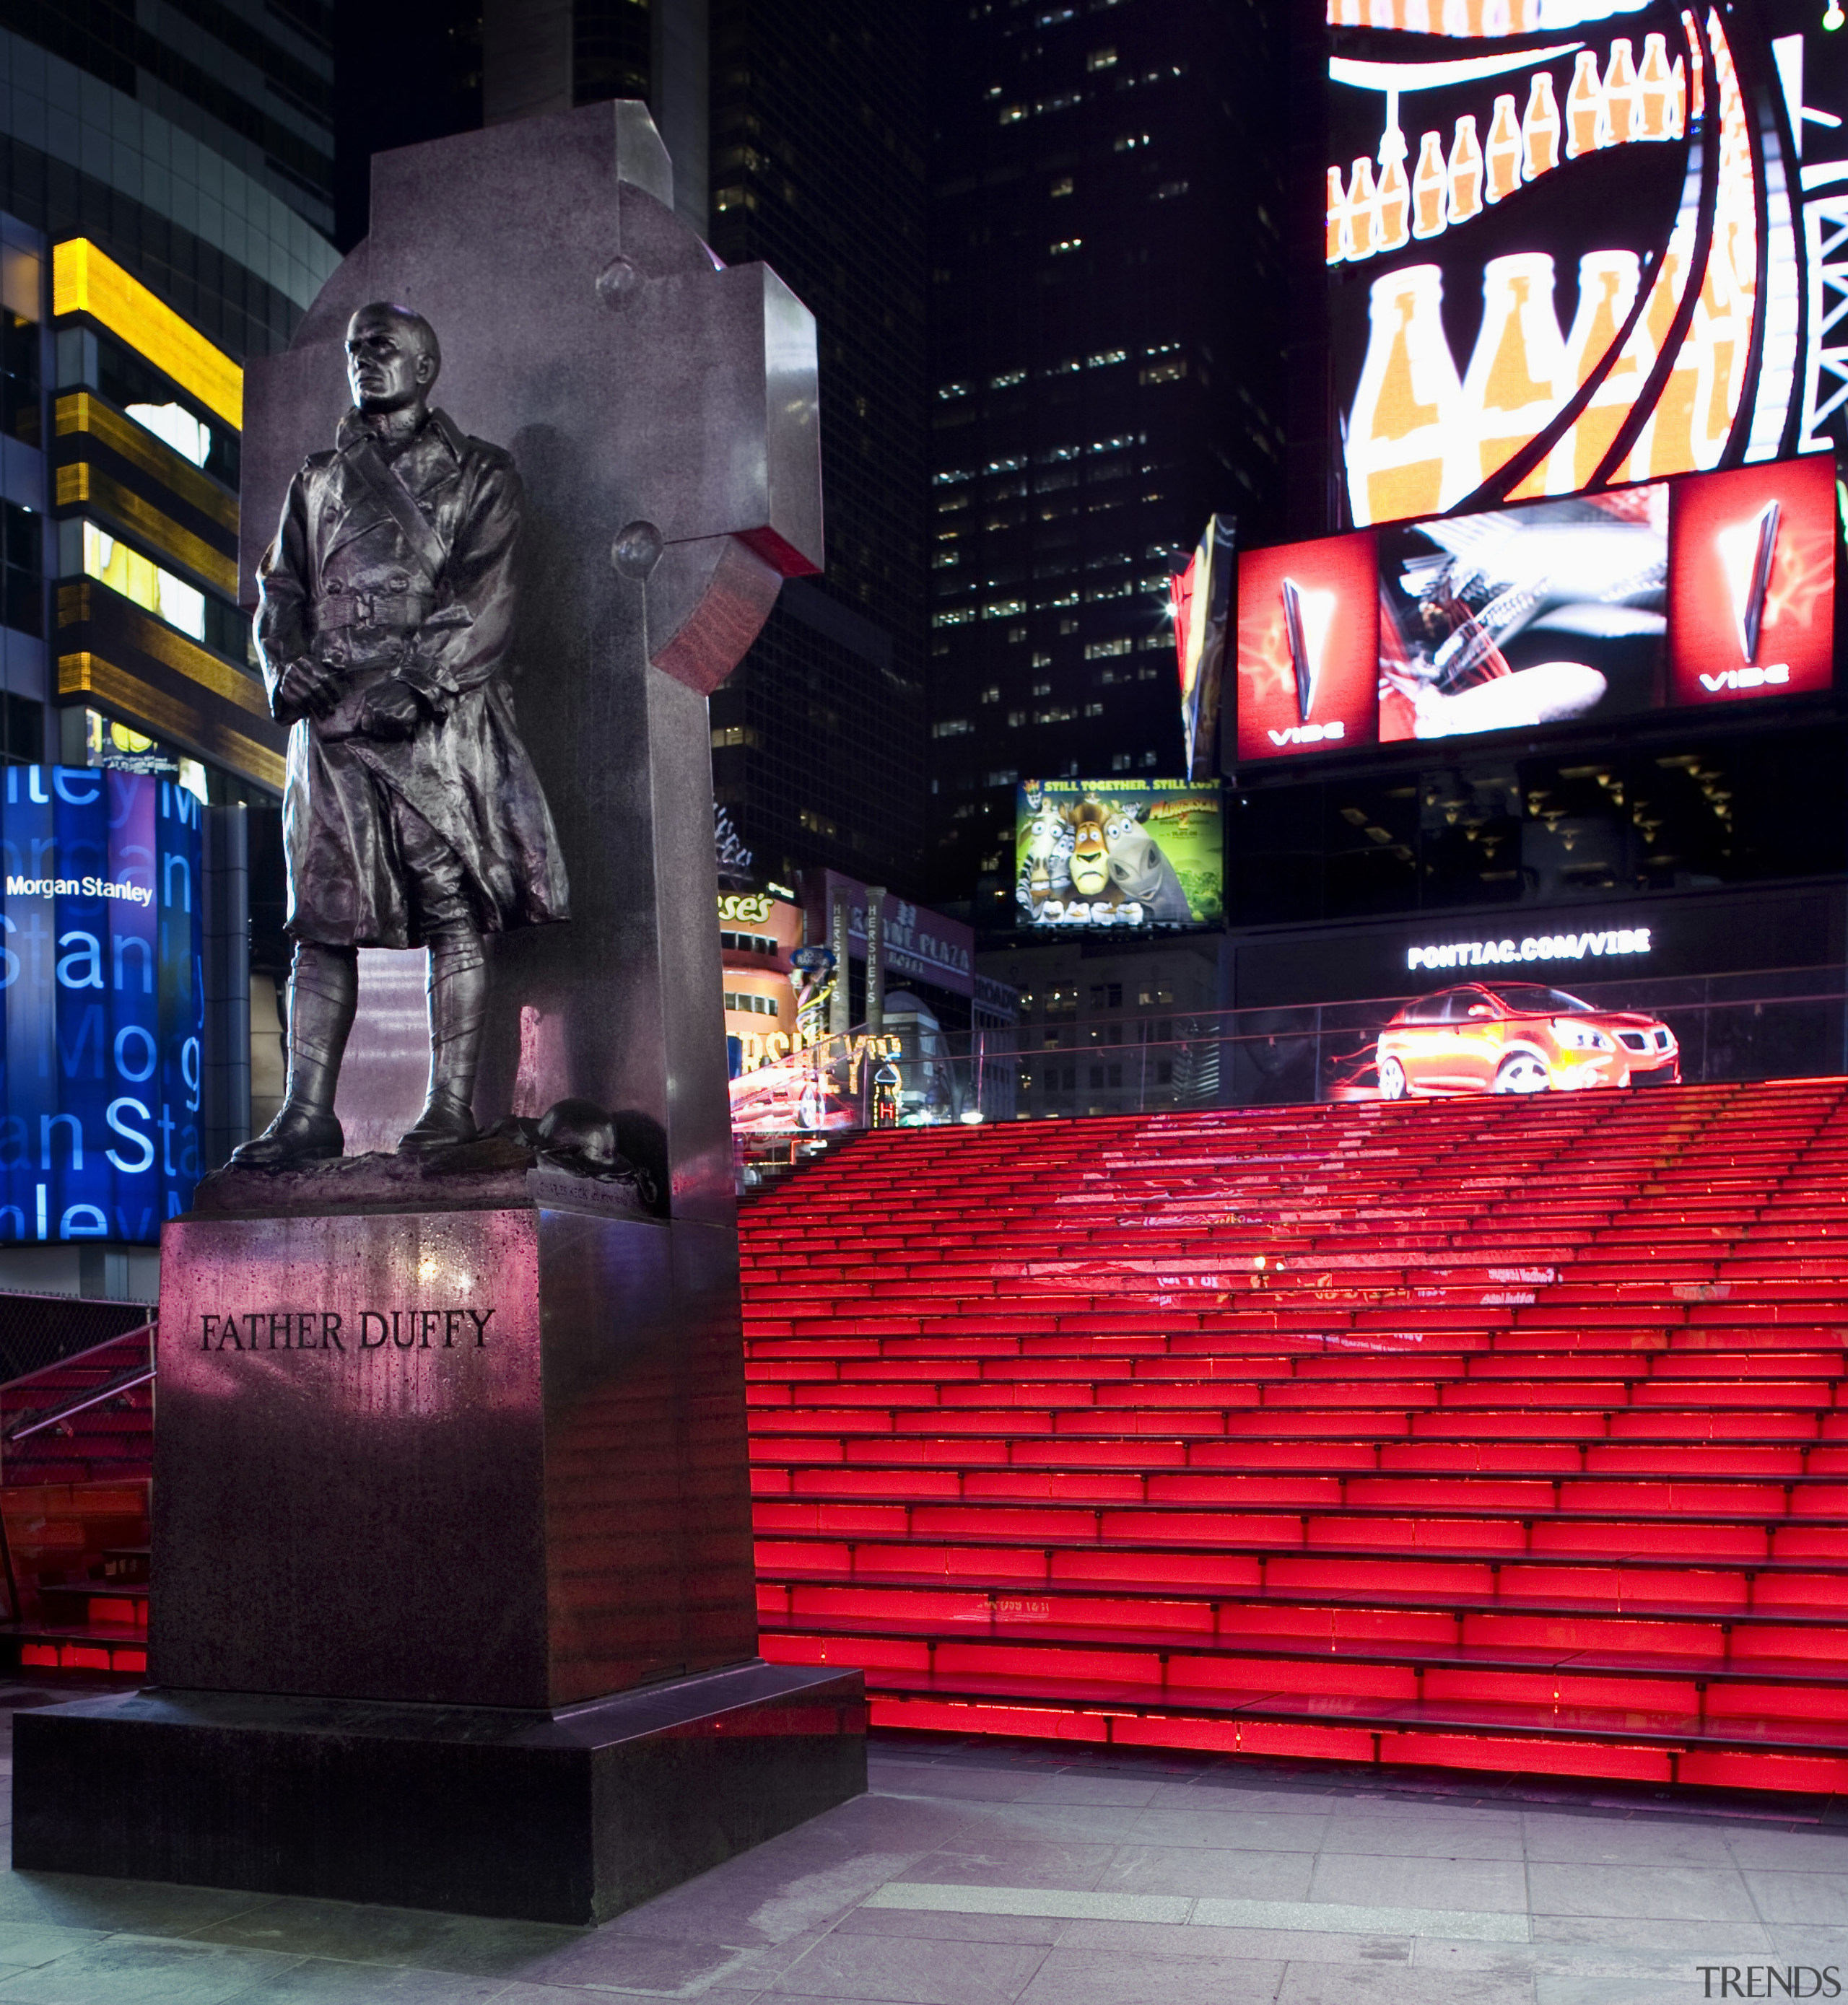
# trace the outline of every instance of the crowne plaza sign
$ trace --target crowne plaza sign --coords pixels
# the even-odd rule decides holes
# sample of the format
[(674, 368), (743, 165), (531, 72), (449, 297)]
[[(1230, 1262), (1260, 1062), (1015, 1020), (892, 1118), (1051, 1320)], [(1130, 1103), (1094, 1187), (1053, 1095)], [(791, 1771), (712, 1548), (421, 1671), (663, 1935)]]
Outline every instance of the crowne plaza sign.
[[(967, 996), (973, 992), (975, 941), (972, 929), (961, 922), (887, 893), (884, 899), (881, 954), (888, 977), (912, 978)], [(848, 952), (855, 960), (865, 957), (868, 888), (863, 883), (830, 870), (804, 872), (803, 883), (810, 940), (831, 938), (830, 918), (835, 898), (844, 898), (847, 904)]]

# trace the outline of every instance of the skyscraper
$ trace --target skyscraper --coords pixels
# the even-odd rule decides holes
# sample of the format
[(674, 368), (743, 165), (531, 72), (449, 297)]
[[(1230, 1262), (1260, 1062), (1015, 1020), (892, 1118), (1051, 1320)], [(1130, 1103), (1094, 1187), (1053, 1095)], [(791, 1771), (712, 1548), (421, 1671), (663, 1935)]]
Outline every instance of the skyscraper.
[(923, 541), (926, 466), (925, 24), (921, 9), (870, 11), (844, 0), (715, 0), (711, 16), (711, 244), (728, 262), (764, 259), (817, 314), (820, 350), (822, 457), (828, 554), (825, 576), (787, 585), (759, 641), (711, 705), (715, 794), (772, 876), (818, 865), (918, 896), (924, 834)]
[(933, 566), (929, 636), (933, 897), (995, 930), (1012, 918), (1014, 788), (1018, 778), (1179, 772), (1182, 740), (1166, 591), (1172, 557), (1192, 546), (1212, 511), (1235, 514), (1242, 540), (1273, 532), (1281, 497), (1284, 281), (1279, 234), (1284, 168), (1274, 13), (1247, 0), (1182, 0), (1157, 9), (1093, 1), (1060, 7), (944, 6), (936, 12), (931, 165)]
[[(1839, 806), (1848, 737), (1840, 685), (1796, 686), (1795, 643), (1768, 649), (1758, 675), (1750, 575), (1730, 574), (1731, 611), (1700, 637), (1679, 577), (1726, 571), (1743, 523), (1760, 579), (1777, 558), (1826, 651), (1841, 627), (1825, 607), (1836, 574), (1835, 521), (1823, 504), (1803, 556), (1791, 499), (1779, 520), (1729, 484), (1778, 462), (1822, 476), (1844, 441), (1843, 365), (1827, 307), (1842, 285), (1848, 153), (1834, 110), (1848, 81), (1840, 12), (1783, 0), (1698, 12), (1659, 0), (1606, 0), (1575, 10), (1581, 39), (1558, 37), (1548, 10), (1340, 3), (1292, 11), (1291, 182), (1283, 212), (1298, 314), (1290, 433), (1291, 539), (1371, 525), (1380, 540), (1348, 605), (1399, 606), (1365, 646), (1358, 737), (1323, 736), (1288, 640), (1281, 571), (1303, 585), (1337, 542), (1279, 552), (1260, 590), (1241, 579), (1249, 669), (1239, 679), (1238, 782), (1228, 799), (1227, 1000), (1254, 1006), (1393, 994), (1425, 984), (1411, 943), (1461, 936), (1523, 943), (1523, 980), (1597, 986), (1605, 971), (1558, 946), (1637, 929), (1663, 978), (1751, 970), (1762, 995), (1838, 953), (1814, 912), (1836, 910), (1848, 850)], [(1532, 571), (1505, 598), (1495, 587), (1519, 535), (1588, 524), (1653, 537), (1623, 623), (1590, 614), (1526, 621), (1529, 612), (1590, 590), (1585, 545), (1552, 583)], [(1595, 700), (1504, 710), (1479, 725), (1445, 711), (1452, 691), (1488, 657), (1498, 679), (1562, 663)], [(1482, 626), (1458, 647), (1453, 552), (1481, 532), (1510, 539), (1472, 578)], [(1274, 739), (1258, 708), (1285, 690), (1294, 700)], [(1783, 934), (1776, 918), (1814, 893), (1822, 903)], [(1263, 636), (1285, 634), (1286, 666)]]
[(242, 359), (281, 346), (337, 261), (332, 245), (332, 6), (305, 0), (258, 10), (139, 11), (116, 0), (6, 0), (0, 7), (0, 209), (8, 219), (5, 342), (9, 402), (0, 475), (9, 513), (9, 566), (57, 582), (54, 597), (9, 586), (5, 613), (6, 757), (86, 759), (120, 753), (195, 760), (212, 799), (268, 799), (281, 781), (280, 742), (248, 661), (248, 626), (236, 606), (236, 519)]
[(5, 0), (0, 9), (0, 208), (52, 237), (87, 236), (235, 359), (280, 346), (333, 265), (332, 7), (324, 0), (294, 0), (261, 9), (139, 9), (121, 0)]
[[(248, 1112), (251, 981), (247, 912), (266, 903), (265, 834), (282, 778), (282, 740), (249, 659), (248, 623), (237, 606), (236, 552), (242, 361), (282, 345), (333, 267), (331, 6), (299, 0), (258, 8), (137, 9), (114, 0), (7, 0), (0, 8), (0, 489), (4, 509), (4, 592), (0, 594), (0, 762), (117, 766), (160, 774), (163, 802), (206, 799), (202, 1032), (191, 1100), (215, 1162), (242, 1135)], [(14, 1285), (144, 1295), (152, 1293), (151, 1219), (118, 1214), (79, 1248), (72, 1215), (37, 1227), (37, 1246), (6, 1255)], [(258, 897), (246, 901), (251, 855), (258, 859)]]

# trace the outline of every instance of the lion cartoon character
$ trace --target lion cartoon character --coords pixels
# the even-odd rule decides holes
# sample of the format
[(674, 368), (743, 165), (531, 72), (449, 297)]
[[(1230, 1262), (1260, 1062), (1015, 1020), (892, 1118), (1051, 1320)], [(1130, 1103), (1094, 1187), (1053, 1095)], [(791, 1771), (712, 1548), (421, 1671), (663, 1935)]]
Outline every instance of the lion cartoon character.
[(1105, 830), (1106, 812), (1101, 801), (1088, 796), (1063, 809), (1063, 815), (1070, 832), (1072, 847), (1069, 867), (1073, 890), (1079, 898), (1088, 901), (1108, 900), (1111, 881)]

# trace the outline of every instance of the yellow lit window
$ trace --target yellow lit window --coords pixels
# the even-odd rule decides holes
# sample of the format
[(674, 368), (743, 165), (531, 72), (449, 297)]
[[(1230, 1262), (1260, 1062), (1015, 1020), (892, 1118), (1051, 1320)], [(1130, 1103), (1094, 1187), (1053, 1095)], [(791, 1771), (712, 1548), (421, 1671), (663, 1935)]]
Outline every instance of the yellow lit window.
[(86, 521), (83, 525), (83, 558), (85, 573), (198, 641), (205, 639), (205, 605), (204, 595)]
[(92, 243), (79, 237), (55, 245), (53, 251), (53, 311), (55, 317), (86, 312), (131, 346), (234, 429), (242, 428), (242, 374), (238, 365)]

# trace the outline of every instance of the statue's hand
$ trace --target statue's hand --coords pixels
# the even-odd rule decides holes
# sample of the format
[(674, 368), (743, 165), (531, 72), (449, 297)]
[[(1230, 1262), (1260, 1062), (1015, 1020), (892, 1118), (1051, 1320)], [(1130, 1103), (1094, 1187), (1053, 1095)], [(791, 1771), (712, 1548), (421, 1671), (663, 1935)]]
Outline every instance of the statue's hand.
[(285, 669), (277, 687), (278, 707), (288, 715), (309, 714), (319, 717), (328, 714), (339, 701), (341, 680), (339, 670), (308, 654), (300, 656)]
[(417, 692), (402, 679), (394, 678), (379, 682), (367, 692), (362, 705), (360, 728), (363, 734), (381, 739), (404, 739), (413, 736), (424, 714), (424, 705)]

